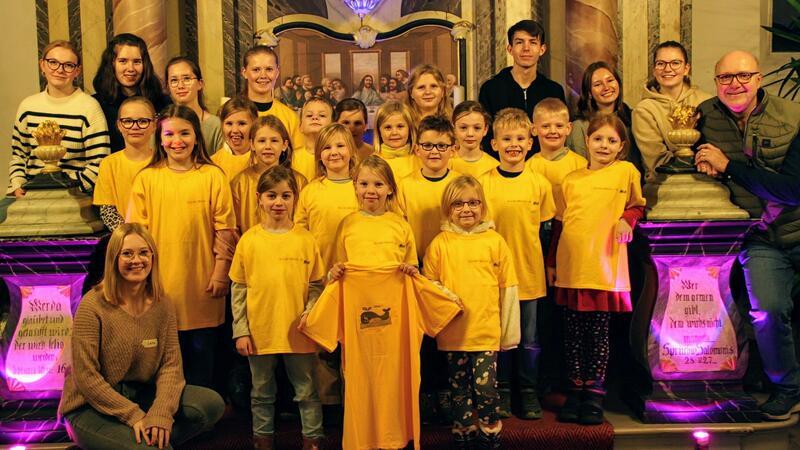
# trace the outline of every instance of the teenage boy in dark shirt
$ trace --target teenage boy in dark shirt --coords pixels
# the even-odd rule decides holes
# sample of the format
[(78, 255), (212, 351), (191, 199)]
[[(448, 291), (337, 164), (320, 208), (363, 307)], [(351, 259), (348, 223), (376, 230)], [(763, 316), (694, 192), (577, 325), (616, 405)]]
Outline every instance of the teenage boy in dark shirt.
[[(479, 101), (492, 117), (503, 108), (513, 107), (524, 110), (528, 117), (532, 117), (534, 106), (544, 98), (555, 97), (565, 101), (564, 91), (561, 85), (537, 71), (539, 59), (546, 53), (545, 32), (541, 25), (533, 20), (523, 20), (510, 27), (507, 33), (508, 43), (506, 50), (513, 58), (513, 65), (503, 69), (493, 77), (482, 84), (479, 95)], [(498, 156), (491, 147), (492, 131), (490, 126), (489, 131), (483, 140), (482, 148), (497, 160)], [(534, 139), (533, 151), (528, 153), (528, 158), (538, 151), (538, 140)]]

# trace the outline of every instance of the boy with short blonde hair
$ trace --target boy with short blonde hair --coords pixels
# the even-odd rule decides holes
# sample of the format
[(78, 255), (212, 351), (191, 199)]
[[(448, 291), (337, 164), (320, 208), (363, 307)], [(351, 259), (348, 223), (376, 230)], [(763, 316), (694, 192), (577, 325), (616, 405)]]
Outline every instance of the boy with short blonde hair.
[(294, 148), (292, 159), (292, 168), (306, 177), (307, 181), (311, 181), (317, 177), (314, 150), (316, 141), (322, 128), (333, 122), (333, 107), (329, 101), (318, 97), (314, 97), (305, 102), (301, 110), (299, 131), (304, 135), (305, 147)]
[(490, 214), (496, 224), (496, 230), (508, 243), (518, 276), (521, 324), (521, 346), (514, 350), (516, 365), (512, 359), (512, 351), (500, 353), (498, 360), (498, 389), (501, 398), (500, 411), (503, 416), (510, 417), (511, 370), (514, 365), (519, 384), (523, 419), (537, 419), (543, 417), (538, 397), (538, 362), (541, 349), (538, 343), (536, 323), (538, 299), (546, 297), (543, 253), (539, 237), (540, 224), (551, 219), (555, 211), (550, 184), (544, 176), (527, 168), (525, 158), (534, 143), (531, 134), (531, 122), (526, 113), (520, 109), (508, 108), (498, 112), (493, 125), (494, 138), (490, 142), (500, 158), (500, 166), (481, 177)]

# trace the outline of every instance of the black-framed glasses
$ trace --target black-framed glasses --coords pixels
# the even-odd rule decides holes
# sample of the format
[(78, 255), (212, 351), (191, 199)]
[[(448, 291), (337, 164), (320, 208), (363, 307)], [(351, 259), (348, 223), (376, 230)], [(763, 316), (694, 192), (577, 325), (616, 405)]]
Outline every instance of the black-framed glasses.
[(72, 73), (78, 66), (78, 64), (70, 62), (61, 62), (55, 59), (49, 58), (44, 60), (48, 68), (53, 71), (57, 71), (58, 69), (63, 67), (64, 73)]
[(654, 64), (655, 70), (664, 70), (668, 66), (673, 70), (678, 70), (683, 66), (685, 62), (681, 60), (670, 60), (672, 61), (657, 60)]
[(434, 148), (440, 152), (444, 152), (448, 150), (452, 147), (452, 144), (438, 143), (436, 144), (427, 142), (425, 143), (420, 143), (418, 144), (421, 149), (427, 152), (431, 152)]
[(117, 120), (123, 128), (128, 129), (132, 129), (135, 124), (137, 128), (142, 129), (149, 127), (154, 120), (155, 119), (149, 118), (121, 118)]
[(477, 200), (470, 200), (465, 202), (463, 201), (455, 201), (451, 203), (451, 208), (457, 211), (463, 210), (466, 205), (471, 209), (477, 209), (482, 203), (481, 201), (476, 199)]
[(733, 81), (734, 77), (741, 84), (747, 83), (751, 80), (753, 76), (758, 74), (761, 72), (739, 72), (737, 73), (724, 73), (717, 75), (714, 77), (717, 82), (722, 85), (730, 85)]
[(168, 81), (169, 86), (174, 88), (178, 86), (179, 84), (185, 86), (190, 85), (193, 81), (198, 79), (196, 77), (192, 77), (184, 76), (185, 77), (169, 79), (171, 80)]

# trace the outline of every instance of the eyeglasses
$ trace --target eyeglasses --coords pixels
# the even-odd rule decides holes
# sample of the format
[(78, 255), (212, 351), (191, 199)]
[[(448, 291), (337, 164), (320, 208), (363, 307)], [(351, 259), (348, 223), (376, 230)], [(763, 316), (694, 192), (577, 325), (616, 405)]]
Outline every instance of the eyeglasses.
[(463, 210), (465, 206), (469, 206), (470, 209), (477, 209), (483, 203), (479, 200), (470, 200), (465, 202), (463, 201), (455, 201), (450, 204), (451, 208), (457, 211)]
[(150, 118), (121, 118), (117, 120), (123, 128), (128, 129), (132, 129), (135, 124), (138, 129), (142, 129), (146, 128), (150, 126), (154, 119)]
[(184, 86), (189, 85), (195, 80), (198, 78), (194, 77), (190, 77), (186, 76), (185, 77), (177, 78), (170, 79), (168, 83), (170, 87), (177, 87), (179, 84)]
[(660, 71), (666, 69), (667, 65), (673, 70), (678, 70), (684, 65), (684, 61), (680, 60), (673, 60), (669, 61), (657, 60), (654, 64), (655, 69)]
[(120, 253), (120, 258), (126, 261), (131, 261), (137, 256), (143, 259), (150, 259), (153, 254), (151, 250), (142, 250), (138, 252), (130, 251), (127, 250)]
[(78, 64), (70, 62), (66, 62), (62, 63), (55, 59), (47, 58), (49, 59), (45, 59), (47, 66), (50, 70), (55, 71), (62, 67), (65, 73), (72, 73), (78, 66)]
[(421, 149), (427, 152), (431, 152), (434, 148), (440, 152), (444, 152), (448, 150), (452, 147), (452, 144), (438, 143), (437, 144), (426, 142), (428, 143), (420, 143), (418, 144)]
[(725, 73), (714, 76), (717, 82), (722, 85), (730, 85), (733, 81), (734, 77), (740, 84), (744, 84), (749, 82), (753, 76), (758, 74), (761, 72), (740, 72), (736, 73)]

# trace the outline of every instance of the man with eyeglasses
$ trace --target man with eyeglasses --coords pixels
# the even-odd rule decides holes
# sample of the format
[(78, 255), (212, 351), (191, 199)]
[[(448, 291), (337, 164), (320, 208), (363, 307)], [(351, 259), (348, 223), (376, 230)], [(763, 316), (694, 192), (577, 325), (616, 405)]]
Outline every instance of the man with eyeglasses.
[(702, 103), (699, 107), (701, 118), (699, 125), (705, 143), (699, 145), (695, 160), (698, 170), (709, 175), (721, 177), (732, 192), (732, 201), (760, 221), (745, 241), (739, 259), (743, 267), (751, 308), (750, 315), (764, 369), (775, 389), (769, 400), (760, 407), (765, 418), (775, 420), (788, 420), (792, 413), (800, 411), (800, 366), (796, 357), (791, 322), (793, 304), (792, 291), (800, 264), (800, 112), (800, 104), (769, 94), (760, 87), (762, 79), (757, 59), (751, 54), (743, 51), (733, 51), (722, 57), (715, 67), (717, 96)]

